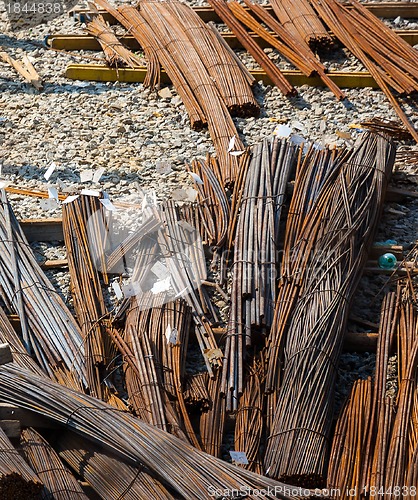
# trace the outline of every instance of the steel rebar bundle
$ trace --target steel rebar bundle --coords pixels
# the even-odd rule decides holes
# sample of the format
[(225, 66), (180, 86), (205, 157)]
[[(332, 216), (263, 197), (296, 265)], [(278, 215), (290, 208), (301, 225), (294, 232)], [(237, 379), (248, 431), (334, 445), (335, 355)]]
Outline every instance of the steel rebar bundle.
[(225, 0), (209, 0), (210, 4), (217, 14), (222, 20), (231, 30), (235, 35), (241, 44), (254, 58), (263, 69), (272, 81), (284, 95), (289, 96), (296, 94), (296, 90), (286, 79), (280, 70), (269, 58), (255, 41), (250, 36), (243, 25), (236, 19)]
[(24, 460), (20, 455), (1, 428), (0, 429), (0, 494), (1, 498), (19, 500), (36, 499), (40, 499), (43, 488), (43, 484), (35, 473)]
[(1, 190), (0, 226), (0, 295), (8, 310), (18, 315), (22, 326), (22, 341), (27, 352), (31, 354), (45, 373), (55, 380), (76, 388), (87, 387), (87, 375), (84, 357), (84, 350), (82, 334), (74, 318), (38, 264), (6, 198), (5, 190)]
[(123, 45), (116, 36), (109, 24), (104, 19), (99, 13), (93, 17), (86, 27), (87, 32), (98, 40), (103, 51), (107, 62), (112, 67), (121, 67), (128, 66), (132, 68), (143, 66), (143, 60)]
[[(282, 380), (277, 395), (277, 404), (264, 459), (264, 467), (269, 476), (284, 479), (292, 484), (323, 485), (326, 477), (326, 459), (332, 422), (334, 383), (350, 302), (361, 274), (380, 214), (387, 184), (395, 158), (395, 147), (387, 137), (367, 133), (359, 139), (349, 159), (331, 173), (323, 184), (304, 219), (300, 219), (301, 225), (292, 247), (293, 272), (297, 274), (292, 279), (298, 283), (292, 292), (296, 295), (290, 315), (284, 316), (290, 320), (284, 342), (284, 364)], [(298, 212), (303, 212), (308, 199), (302, 197)], [(313, 165), (314, 169), (321, 172), (323, 166), (320, 162)]]
[[(236, 147), (240, 150), (244, 149), (226, 105), (218, 88), (204, 61), (190, 40), (186, 31), (182, 20), (172, 15), (168, 9), (169, 2), (158, 2), (154, 0), (140, 0), (140, 14), (148, 24), (154, 35), (163, 45), (165, 50), (170, 53), (179, 69), (186, 79), (192, 91), (204, 112), (207, 122), (210, 135), (215, 148), (222, 173), (224, 185), (234, 181), (238, 164), (238, 159), (228, 153), (229, 142), (234, 135), (236, 136)], [(119, 9), (126, 18), (135, 17), (131, 7), (120, 7)], [(230, 63), (236, 65), (231, 59)]]
[(250, 0), (244, 0), (245, 5), (279, 37), (274, 37), (235, 1), (227, 3), (238, 18), (261, 37), (274, 47), (296, 67), (306, 75), (310, 76), (315, 73), (319, 75), (324, 84), (332, 91), (338, 100), (344, 99), (345, 95), (340, 89), (327, 75), (325, 66), (319, 61), (308, 45), (301, 41), (296, 39), (261, 5)]
[(243, 394), (240, 400), (236, 416), (236, 421), (234, 443), (235, 451), (244, 451), (249, 465), (243, 465), (246, 469), (263, 475), (262, 461), (260, 447), (263, 432), (264, 390), (263, 392), (264, 374), (264, 365), (265, 361), (260, 355), (260, 359), (255, 358), (247, 376), (246, 382)]
[(143, 420), (183, 439), (189, 439), (195, 446), (200, 447), (194, 434), (184, 402), (182, 390), (182, 384), (191, 318), (189, 308), (183, 300), (164, 303), (164, 294), (155, 295), (149, 292), (147, 294), (132, 298), (125, 325), (124, 337), (114, 334), (115, 341), (125, 360), (125, 376), (130, 405)]
[(208, 381), (209, 379), (207, 371), (202, 373), (199, 373), (186, 375), (184, 383), (183, 395), (185, 403), (188, 407), (202, 412), (210, 409), (210, 403), (211, 399), (208, 390)]
[(20, 443), (25, 457), (28, 463), (42, 481), (44, 485), (44, 490), (42, 493), (42, 498), (47, 499), (53, 498), (57, 500), (71, 500), (78, 499), (87, 500), (88, 498), (73, 475), (64, 465), (58, 455), (45, 439), (33, 428), (27, 428), (22, 431)]
[(354, 384), (342, 411), (338, 419), (334, 433), (330, 457), (327, 481), (327, 488), (337, 491), (346, 492), (350, 490), (355, 493), (351, 496), (357, 500), (363, 492), (361, 464), (362, 460), (362, 453), (365, 449), (367, 441), (367, 436), (372, 408), (372, 382), (370, 377), (366, 380), (357, 380)]
[[(269, 395), (268, 416), (272, 415), (277, 402), (276, 394), (281, 384), (283, 351), (289, 319), (298, 295), (301, 281), (300, 270), (304, 268), (304, 264), (300, 264), (304, 257), (303, 252), (299, 253), (296, 259), (294, 255), (294, 248), (301, 233), (304, 222), (313, 206), (324, 184), (334, 172), (338, 170), (344, 162), (348, 160), (351, 154), (350, 150), (320, 150), (311, 146), (305, 156), (299, 155), (296, 178), (287, 218), (277, 300), (275, 310), (274, 323), (267, 340), (267, 358), (266, 391)], [(270, 418), (268, 418), (266, 426), (270, 426)]]
[(47, 376), (36, 363), (26, 350), (21, 340), (9, 320), (3, 309), (0, 306), (0, 343), (8, 343), (11, 349), (14, 362), (19, 365), (41, 376)]
[(107, 217), (103, 206), (98, 197), (82, 195), (70, 203), (63, 204), (62, 212), (64, 241), (66, 247), (71, 283), (71, 292), (73, 297), (75, 313), (83, 334), (85, 357), (88, 373), (89, 389), (91, 394), (102, 399), (106, 399), (107, 388), (103, 381), (106, 375), (105, 368), (114, 357), (116, 352), (104, 320), (109, 315), (105, 304), (99, 274), (100, 270), (103, 274), (104, 280), (107, 281), (105, 254)]
[(270, 144), (267, 139), (253, 147), (251, 162), (246, 173), (245, 183), (240, 202), (241, 208), (236, 230), (233, 259), (231, 301), (226, 339), (224, 369), (221, 391), (227, 396), (227, 410), (236, 410), (239, 398), (243, 391), (244, 368), (246, 348), (251, 345), (253, 328), (258, 329), (265, 333), (272, 323), (276, 293), (276, 268), (278, 255), (277, 250), (280, 216), (285, 197), (288, 179), (296, 158), (296, 147), (284, 140), (276, 139)]
[(372, 76), (393, 106), (395, 111), (414, 139), (418, 143), (418, 133), (408, 118), (398, 100), (393, 93), (391, 89), (403, 95), (409, 95), (415, 93), (418, 88), (418, 56), (417, 52), (381, 21), (356, 0), (350, 0), (349, 4), (353, 8), (349, 9), (336, 0), (311, 0), (311, 3), (320, 16), (344, 46), (356, 57), (360, 60)]
[(120, 11), (111, 6), (106, 0), (97, 0), (95, 3), (107, 11), (134, 36), (143, 49), (147, 59), (147, 79), (144, 85), (154, 87), (160, 80), (159, 69), (161, 64), (164, 68), (182, 100), (188, 114), (193, 129), (200, 130), (207, 123), (204, 111), (192, 91), (185, 77), (177, 65), (175, 60), (168, 51), (165, 50), (163, 45), (159, 39), (155, 36), (150, 27), (145, 21), (136, 9), (132, 8), (128, 10)]
[(205, 162), (196, 160), (191, 163), (191, 171), (198, 175), (204, 184), (195, 184), (199, 194), (198, 199), (201, 206), (202, 218), (208, 239), (206, 243), (219, 249), (223, 246), (226, 240), (230, 214), (230, 204), (225, 189), (222, 185), (222, 176), (218, 163), (215, 158), (208, 155)]
[(383, 486), (382, 480), (385, 472), (386, 460), (392, 423), (395, 411), (393, 398), (386, 397), (386, 388), (387, 372), (390, 348), (397, 324), (397, 299), (395, 293), (388, 293), (382, 303), (380, 320), (376, 362), (376, 369), (373, 382), (369, 379), (355, 382), (348, 399), (338, 419), (334, 433), (328, 471), (327, 487), (342, 491), (351, 490), (353, 498), (360, 499), (370, 492), (370, 486), (379, 491)]
[(59, 435), (56, 440), (56, 446), (62, 459), (66, 461), (74, 471), (90, 484), (96, 493), (102, 498), (108, 500), (117, 500), (122, 498), (126, 500), (145, 500), (150, 498), (161, 500), (169, 500), (174, 498), (163, 485), (142, 468), (130, 466), (96, 444), (68, 431)]
[(195, 333), (205, 361), (209, 374), (213, 376), (213, 370), (222, 365), (222, 354), (217, 345), (208, 316), (208, 310), (205, 304), (206, 300), (201, 283), (206, 275), (206, 265), (202, 247), (197, 239), (195, 230), (182, 220), (175, 204), (168, 201), (163, 205), (160, 215), (161, 219), (164, 223), (164, 230), (158, 232), (157, 236), (159, 247), (166, 259), (167, 266), (172, 277), (175, 294), (183, 297), (191, 309), (193, 320), (195, 324)]
[(125, 412), (121, 412), (101, 401), (84, 394), (36, 376), (12, 363), (0, 366), (0, 398), (4, 401), (41, 415), (72, 430), (84, 438), (104, 446), (109, 452), (116, 453), (120, 459), (137, 466), (143, 464), (156, 478), (174, 489), (178, 497), (192, 500), (199, 499), (206, 499), (211, 492), (221, 490), (248, 491), (248, 498), (257, 498), (260, 490), (267, 490), (266, 498), (296, 498), (286, 495), (286, 485), (239, 468), (204, 453), (171, 435), (145, 423)]
[[(168, 0), (163, 3), (166, 11), (165, 18), (170, 21), (174, 19), (183, 25), (183, 29), (214, 81), (228, 109), (232, 115), (241, 116), (258, 116), (260, 111), (259, 105), (255, 99), (246, 72), (243, 72), (241, 67), (212, 30), (208, 29), (207, 25), (203, 22), (195, 11), (187, 5), (177, 0)], [(142, 4), (141, 0), (140, 9)]]
[(328, 47), (332, 46), (333, 42), (332, 38), (323, 24), (316, 14), (309, 0), (272, 0), (271, 5), (278, 19), (285, 29), (291, 34), (294, 39), (302, 41), (314, 49), (321, 47)]
[(200, 437), (202, 445), (202, 449), (207, 453), (216, 457), (220, 456), (222, 443), (224, 432), (225, 420), (226, 416), (225, 409), (225, 399), (221, 397), (220, 389), (221, 379), (221, 374), (219, 371), (215, 374), (215, 378), (210, 378), (208, 382), (208, 392), (210, 396), (209, 407), (206, 411), (203, 412), (200, 419)]
[(416, 291), (411, 282), (406, 282), (401, 291), (398, 285), (398, 295), (400, 295), (399, 318), (397, 327), (398, 353), (398, 372), (399, 386), (397, 398), (397, 408), (389, 443), (389, 447), (385, 467), (385, 481), (384, 485), (386, 491), (393, 490), (392, 497), (395, 497), (394, 486), (408, 485), (408, 472), (414, 468), (413, 461), (414, 452), (418, 444), (418, 430), (416, 426), (417, 418), (417, 399), (418, 375), (417, 371), (418, 349), (418, 313), (416, 305)]

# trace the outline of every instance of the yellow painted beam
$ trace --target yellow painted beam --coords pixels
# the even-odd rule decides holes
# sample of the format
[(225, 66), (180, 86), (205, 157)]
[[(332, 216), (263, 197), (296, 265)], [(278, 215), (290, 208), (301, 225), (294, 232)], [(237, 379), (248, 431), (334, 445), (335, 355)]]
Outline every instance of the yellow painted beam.
[[(134, 83), (139, 83), (143, 82), (146, 74), (146, 68), (129, 69), (131, 68), (118, 69), (110, 68), (104, 65), (84, 64), (70, 64), (66, 70), (66, 77), (71, 79), (80, 80), (106, 82), (114, 82), (116, 81)], [(353, 73), (343, 72), (331, 72), (327, 75), (341, 88), (358, 88), (369, 87), (378, 88), (370, 74), (366, 72), (357, 72)], [(307, 77), (297, 70), (288, 70), (282, 72), (290, 83), (295, 86), (300, 86), (305, 84), (313, 86), (325, 86), (319, 77)], [(264, 71), (251, 71), (257, 81), (261, 80), (266, 84), (272, 84)], [(166, 73), (162, 70), (161, 77), (162, 83), (169, 83), (169, 79)]]

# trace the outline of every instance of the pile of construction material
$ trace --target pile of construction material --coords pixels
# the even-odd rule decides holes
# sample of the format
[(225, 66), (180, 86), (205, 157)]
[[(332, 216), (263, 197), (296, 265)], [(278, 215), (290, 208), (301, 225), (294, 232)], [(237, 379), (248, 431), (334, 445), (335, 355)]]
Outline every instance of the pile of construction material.
[[(212, 158), (189, 165), (198, 190), (198, 201), (138, 207), (139, 229), (112, 243), (112, 202), (99, 192), (70, 197), (63, 203), (63, 228), (72, 285), (74, 317), (37, 264), (5, 194), (2, 190), (0, 272), (2, 304), (0, 341), (5, 343), (0, 370), (0, 401), (41, 418), (59, 432), (28, 428), (20, 439), (27, 465), (5, 470), (4, 479), (15, 473), (27, 487), (52, 492), (64, 488), (78, 498), (84, 495), (72, 473), (87, 483), (103, 498), (143, 498), (147, 491), (157, 498), (206, 498), (230, 490), (246, 491), (251, 498), (263, 489), (283, 498), (302, 496), (311, 488), (358, 488), (359, 496), (377, 486), (414, 485), (418, 440), (413, 425), (416, 414), (416, 284), (411, 274), (383, 304), (377, 368), (374, 386), (370, 380), (357, 382), (334, 430), (332, 423), (335, 382), (351, 301), (367, 259), (379, 218), (395, 158), (395, 142), (381, 131), (364, 133), (352, 149), (328, 150), (276, 137), (256, 145), (240, 155), (236, 181), (232, 190), (226, 189), (219, 164)], [(384, 385), (390, 343), (398, 335), (400, 389), (397, 414), (385, 396)], [(235, 465), (220, 460), (227, 416), (235, 416)], [(191, 375), (185, 371), (193, 344), (199, 346), (206, 373)], [(218, 292), (230, 301), (229, 314), (219, 338), (220, 315), (213, 297)], [(104, 296), (108, 285), (118, 276), (119, 303), (113, 309)], [(19, 335), (12, 329), (7, 314), (18, 314), (21, 327)], [(362, 467), (352, 465), (356, 455), (363, 456)], [(352, 427), (358, 415), (362, 415), (360, 429)], [(134, 265), (130, 271), (124, 264), (133, 255)], [(61, 474), (44, 474), (47, 465)], [(207, 279), (208, 272), (215, 272), (213, 281)], [(203, 248), (210, 243), (211, 255)]]

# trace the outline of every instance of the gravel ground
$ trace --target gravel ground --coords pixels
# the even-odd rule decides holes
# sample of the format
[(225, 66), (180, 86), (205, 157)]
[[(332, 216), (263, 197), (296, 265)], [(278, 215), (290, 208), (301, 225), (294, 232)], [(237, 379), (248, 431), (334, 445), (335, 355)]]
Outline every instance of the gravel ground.
[[(24, 51), (29, 55), (44, 82), (44, 90), (39, 92), (21, 80), (8, 65), (0, 62), (0, 146), (1, 178), (16, 186), (45, 190), (51, 186), (69, 194), (83, 188), (101, 188), (108, 192), (112, 200), (127, 200), (130, 196), (141, 197), (144, 192), (154, 192), (159, 199), (172, 196), (175, 191), (191, 184), (183, 162), (214, 152), (208, 133), (191, 130), (186, 112), (175, 90), (169, 85), (171, 96), (163, 98), (139, 84), (85, 82), (68, 80), (64, 77), (66, 66), (71, 63), (86, 63), (102, 60), (101, 54), (93, 52), (70, 54), (45, 49), (41, 44), (46, 35), (60, 33), (83, 33), (84, 25), (74, 21), (65, 14), (43, 23), (26, 27), (24, 23), (12, 30), (5, 10), (0, 16), (0, 44), (13, 56), (19, 59)], [(256, 86), (256, 96), (262, 109), (260, 118), (234, 119), (244, 144), (250, 145), (271, 134), (279, 122), (288, 124), (300, 135), (329, 146), (351, 145), (359, 132), (352, 125), (376, 117), (395, 119), (395, 114), (381, 91), (369, 89), (348, 89), (346, 102), (337, 102), (330, 90), (301, 86), (297, 98), (284, 98), (277, 89), (260, 83)], [(392, 239), (408, 248), (417, 241), (418, 199), (386, 204), (376, 241)], [(391, 285), (385, 276), (366, 276), (361, 283), (352, 309), (358, 315), (376, 323), (379, 314), (382, 291)], [(348, 353), (342, 359), (337, 399), (340, 403), (354, 377), (371, 375), (374, 364), (374, 355)], [(10, 194), (16, 214), (21, 218), (60, 216), (60, 208), (45, 210), (39, 200)], [(362, 65), (342, 49), (321, 56), (329, 70), (361, 71)], [(393, 184), (416, 190), (418, 181), (418, 165), (399, 163), (393, 177)], [(104, 167), (105, 172), (98, 183), (80, 182), (80, 173)], [(39, 244), (35, 249), (47, 258), (62, 258), (63, 248)], [(64, 297), (68, 300), (68, 276), (63, 272), (53, 274), (54, 284), (60, 287)], [(418, 29), (417, 20), (397, 19), (385, 21), (391, 26), (404, 29)], [(412, 102), (405, 106), (407, 113), (418, 129), (418, 108)], [(283, 68), (291, 67), (272, 48), (265, 52)], [(45, 180), (44, 173), (53, 161), (58, 166), (49, 181)], [(250, 56), (243, 51), (237, 52), (250, 68), (257, 66)], [(206, 4), (197, 0), (194, 4)]]

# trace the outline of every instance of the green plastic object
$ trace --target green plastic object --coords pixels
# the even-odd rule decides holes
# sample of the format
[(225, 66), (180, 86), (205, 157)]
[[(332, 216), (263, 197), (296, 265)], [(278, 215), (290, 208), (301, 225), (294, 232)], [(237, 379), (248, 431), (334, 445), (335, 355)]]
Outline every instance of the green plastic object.
[(379, 257), (378, 262), (379, 267), (383, 269), (392, 269), (396, 266), (397, 262), (396, 256), (394, 254), (390, 253), (385, 253)]

